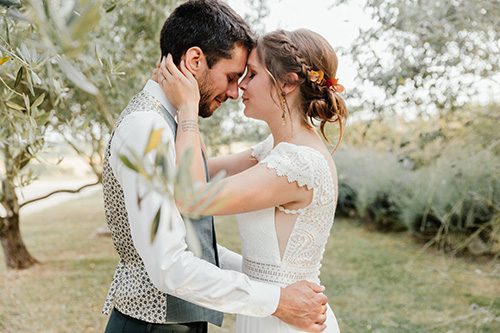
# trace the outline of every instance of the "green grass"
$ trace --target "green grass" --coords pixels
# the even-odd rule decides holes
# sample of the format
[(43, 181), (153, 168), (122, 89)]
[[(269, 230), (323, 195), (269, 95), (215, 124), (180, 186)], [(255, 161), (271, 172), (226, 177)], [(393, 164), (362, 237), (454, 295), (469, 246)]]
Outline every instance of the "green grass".
[[(321, 278), (331, 305), (335, 312), (342, 332), (500, 332), (500, 263), (483, 258), (454, 258), (433, 250), (420, 253), (422, 246), (405, 233), (385, 234), (370, 231), (360, 226), (354, 220), (336, 219), (324, 257)], [(0, 332), (103, 332), (107, 318), (100, 313), (118, 258), (110, 238), (95, 236), (94, 230), (104, 223), (101, 193), (63, 204), (42, 212), (26, 216), (22, 222), (22, 233), (30, 252), (43, 263), (25, 271), (7, 271), (0, 252)], [(233, 217), (216, 218), (216, 225), (219, 243), (231, 249), (239, 250), (238, 230)], [(233, 332), (235, 315), (227, 315), (222, 328), (211, 326), (210, 332)]]
[(99, 314), (114, 272), (118, 259), (110, 238), (97, 237), (93, 231), (104, 222), (102, 194), (99, 194), (69, 202), (26, 217), (22, 220), (21, 229), (26, 244), (29, 250), (42, 264), (24, 271), (6, 271), (2, 252), (0, 256), (0, 332), (103, 332), (106, 322), (106, 317)]

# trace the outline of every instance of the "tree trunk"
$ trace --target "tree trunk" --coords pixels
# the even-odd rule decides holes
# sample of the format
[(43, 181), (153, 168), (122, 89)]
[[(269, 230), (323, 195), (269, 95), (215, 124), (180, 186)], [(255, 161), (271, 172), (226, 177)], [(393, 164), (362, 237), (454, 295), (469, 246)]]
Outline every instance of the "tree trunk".
[(25, 269), (32, 266), (38, 262), (28, 251), (22, 239), (20, 231), (19, 207), (19, 200), (15, 191), (14, 177), (24, 165), (20, 162), (16, 164), (16, 162), (9, 153), (7, 146), (4, 149), (4, 155), (6, 163), (6, 177), (1, 181), (0, 202), (6, 211), (6, 217), (0, 218), (0, 241), (4, 252), (6, 265), (10, 269)]
[(17, 214), (2, 219), (0, 234), (0, 240), (4, 252), (6, 265), (10, 269), (25, 269), (32, 266), (38, 262), (28, 251), (22, 239), (19, 227), (19, 215)]

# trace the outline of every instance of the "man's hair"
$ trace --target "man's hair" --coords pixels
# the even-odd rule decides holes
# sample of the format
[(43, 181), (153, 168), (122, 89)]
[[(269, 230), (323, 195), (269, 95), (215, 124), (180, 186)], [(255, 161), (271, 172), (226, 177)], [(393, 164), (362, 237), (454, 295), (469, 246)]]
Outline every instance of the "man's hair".
[(183, 54), (190, 48), (195, 46), (200, 47), (206, 57), (209, 69), (222, 58), (230, 59), (232, 55), (232, 50), (236, 45), (244, 47), (250, 51), (255, 43), (255, 38), (248, 24), (228, 5), (222, 1), (214, 0), (192, 0), (178, 6), (167, 19), (162, 29), (161, 33), (160, 42), (162, 57), (167, 55), (168, 53), (172, 54), (174, 63), (178, 65)]

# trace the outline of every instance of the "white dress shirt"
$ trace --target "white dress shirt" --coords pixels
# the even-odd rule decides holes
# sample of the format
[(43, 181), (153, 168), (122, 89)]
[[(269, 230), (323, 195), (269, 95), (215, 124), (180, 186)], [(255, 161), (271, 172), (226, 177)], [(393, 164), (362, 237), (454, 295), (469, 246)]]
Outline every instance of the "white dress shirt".
[[(280, 296), (280, 287), (250, 280), (245, 274), (241, 273), (241, 256), (223, 247), (218, 246), (220, 264), (222, 269), (197, 257), (187, 249), (185, 240), (186, 232), (185, 225), (174, 201), (155, 192), (151, 192), (143, 198), (148, 188), (146, 181), (140, 174), (126, 167), (119, 156), (124, 155), (132, 160), (132, 152), (141, 157), (152, 129), (164, 128), (162, 141), (170, 145), (168, 158), (169, 168), (175, 168), (175, 153), (174, 136), (165, 119), (156, 112), (136, 112), (126, 116), (116, 130), (110, 148), (110, 165), (115, 176), (122, 186), (134, 245), (143, 260), (150, 279), (159, 290), (204, 307), (224, 312), (260, 317), (270, 316), (276, 311)], [(144, 89), (154, 96), (172, 115), (176, 116), (176, 111), (168, 101), (160, 87), (156, 82), (149, 80)], [(154, 242), (150, 241), (152, 224), (154, 217), (160, 206), (162, 207), (159, 226)], [(154, 161), (154, 152), (148, 154), (145, 158)], [(139, 208), (138, 197), (143, 197)]]

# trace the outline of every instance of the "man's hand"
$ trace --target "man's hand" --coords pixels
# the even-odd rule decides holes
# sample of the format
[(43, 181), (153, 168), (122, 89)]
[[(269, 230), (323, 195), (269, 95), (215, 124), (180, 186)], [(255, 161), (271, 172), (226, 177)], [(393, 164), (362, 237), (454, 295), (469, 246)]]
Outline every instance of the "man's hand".
[(321, 293), (326, 289), (313, 283), (305, 281), (301, 281), (281, 289), (281, 295), (277, 310), (273, 315), (285, 322), (301, 329), (313, 332), (322, 332), (326, 327), (325, 323), (326, 317), (326, 309), (327, 297)]

